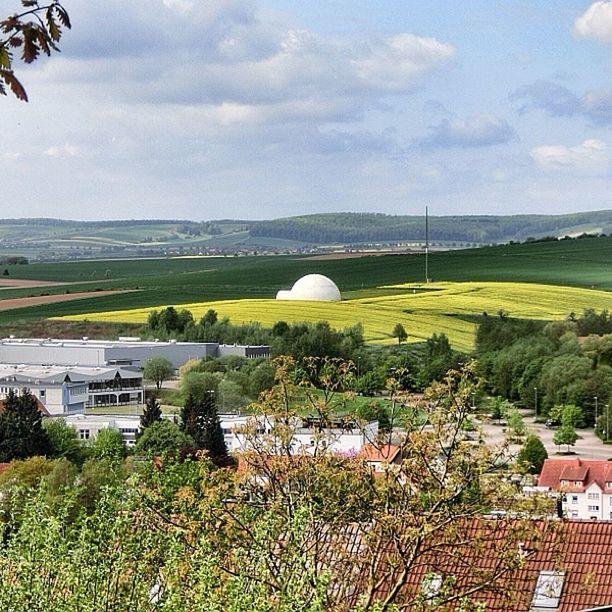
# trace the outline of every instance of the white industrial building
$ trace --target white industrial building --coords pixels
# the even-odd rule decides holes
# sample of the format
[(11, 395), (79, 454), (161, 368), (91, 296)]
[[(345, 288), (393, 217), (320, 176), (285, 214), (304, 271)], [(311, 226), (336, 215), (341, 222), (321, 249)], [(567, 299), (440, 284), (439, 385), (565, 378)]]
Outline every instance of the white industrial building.
[(138, 368), (107, 366), (100, 367), (28, 365), (0, 364), (0, 399), (5, 399), (10, 390), (17, 392), (27, 389), (44, 404), (50, 414), (82, 412), (86, 407), (113, 406), (144, 403), (144, 392), (142, 374)]
[[(324, 428), (314, 419), (305, 418), (293, 423), (291, 427), (292, 432), (290, 453), (297, 455), (314, 454), (324, 452), (358, 455), (364, 446), (375, 441), (378, 433), (378, 423), (375, 421), (362, 426), (354, 422), (339, 420)], [(220, 414), (219, 419), (228, 451), (232, 453), (239, 453), (252, 448), (252, 442), (258, 440), (265, 445), (267, 453), (281, 452), (281, 443), (273, 435), (273, 421), (267, 417), (230, 414)], [(114, 428), (121, 432), (127, 445), (133, 445), (140, 427), (140, 417), (136, 415), (97, 415), (72, 414), (60, 416), (79, 432), (79, 437), (84, 440), (93, 439), (101, 429)], [(172, 415), (167, 414), (165, 418), (174, 419)]]
[(146, 360), (154, 356), (166, 357), (176, 369), (189, 360), (230, 355), (236, 355), (248, 358), (270, 357), (270, 346), (225, 345), (214, 343), (143, 341), (138, 338), (121, 338), (116, 341), (92, 340), (87, 338), (66, 340), (56, 339), (27, 339), (10, 337), (0, 340), (0, 364), (60, 365), (69, 366), (128, 366), (141, 367)]

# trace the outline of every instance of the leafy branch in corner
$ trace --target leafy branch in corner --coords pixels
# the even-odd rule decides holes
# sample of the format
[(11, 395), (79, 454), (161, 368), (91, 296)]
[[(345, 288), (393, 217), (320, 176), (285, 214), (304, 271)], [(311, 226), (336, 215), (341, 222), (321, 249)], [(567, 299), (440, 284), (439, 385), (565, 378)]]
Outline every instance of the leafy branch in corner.
[(52, 51), (61, 52), (57, 45), (63, 33), (63, 28), (70, 29), (71, 25), (68, 14), (59, 0), (53, 0), (43, 5), (37, 0), (21, 0), (22, 12), (10, 16), (0, 22), (0, 95), (8, 95), (9, 89), (20, 100), (27, 102), (28, 98), (24, 87), (15, 74), (13, 68), (14, 54), (18, 52), (25, 63), (31, 63), (38, 59), (41, 53), (50, 56)]

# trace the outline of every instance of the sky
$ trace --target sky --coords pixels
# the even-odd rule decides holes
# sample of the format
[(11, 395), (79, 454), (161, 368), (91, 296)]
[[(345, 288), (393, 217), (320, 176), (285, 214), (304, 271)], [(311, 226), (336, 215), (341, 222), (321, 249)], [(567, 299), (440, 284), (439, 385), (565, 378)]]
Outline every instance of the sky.
[(556, 213), (612, 209), (612, 1), (488, 0), (207, 0), (63, 0), (74, 27), (61, 39), (61, 53), (28, 66), (18, 63), (15, 70), (28, 91), (30, 103), (0, 97), (0, 217), (48, 217), (89, 220), (153, 218), (192, 219), (265, 219), (304, 214), (342, 211), (421, 214), (427, 204), (432, 215)]

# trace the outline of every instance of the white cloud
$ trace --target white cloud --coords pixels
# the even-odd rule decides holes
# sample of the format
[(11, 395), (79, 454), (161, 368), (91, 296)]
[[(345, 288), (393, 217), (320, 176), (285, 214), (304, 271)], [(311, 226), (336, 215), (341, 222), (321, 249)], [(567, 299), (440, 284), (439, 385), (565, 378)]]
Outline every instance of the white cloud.
[(212, 0), (202, 5), (184, 0), (134, 0), (128, 3), (109, 0), (100, 4), (75, 0), (75, 10), (85, 22), (79, 24), (78, 39), (66, 42), (62, 55), (46, 65), (39, 78), (51, 86), (68, 85), (98, 101), (100, 97), (124, 104), (140, 103), (200, 108), (213, 122), (216, 117), (220, 126), (228, 123), (259, 124), (304, 121), (353, 121), (378, 104), (387, 95), (402, 95), (412, 91), (421, 84), (424, 77), (453, 60), (456, 51), (452, 45), (433, 38), (406, 33), (387, 35), (372, 33), (341, 35), (321, 34), (293, 27), (281, 21), (271, 19), (250, 2)]
[(589, 6), (585, 12), (575, 20), (574, 27), (574, 32), (576, 36), (593, 39), (601, 42), (608, 43), (612, 42), (612, 2), (608, 0), (598, 0)]
[(65, 143), (64, 145), (50, 147), (43, 151), (44, 155), (51, 157), (60, 158), (67, 158), (74, 157), (78, 156), (79, 152), (79, 148), (69, 143)]
[(587, 139), (582, 144), (572, 147), (561, 145), (545, 145), (533, 148), (529, 154), (538, 166), (545, 170), (551, 171), (568, 170), (592, 176), (605, 174), (608, 170), (609, 164), (609, 156), (607, 144), (599, 139)]
[(437, 125), (430, 128), (430, 135), (421, 142), (426, 146), (441, 147), (481, 147), (507, 143), (516, 138), (516, 134), (506, 120), (490, 115), (481, 115), (460, 119), (444, 119)]

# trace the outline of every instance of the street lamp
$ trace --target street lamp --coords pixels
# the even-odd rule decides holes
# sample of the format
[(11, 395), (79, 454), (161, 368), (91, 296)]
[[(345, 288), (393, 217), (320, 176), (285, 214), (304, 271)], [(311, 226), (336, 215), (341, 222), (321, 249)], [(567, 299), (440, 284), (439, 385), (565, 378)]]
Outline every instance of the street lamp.
[(595, 408), (595, 428), (597, 427), (598, 411), (598, 397), (596, 396), (594, 396)]
[(534, 394), (535, 398), (534, 402), (535, 408), (535, 413), (536, 419), (538, 416), (538, 388), (536, 387), (534, 387)]

